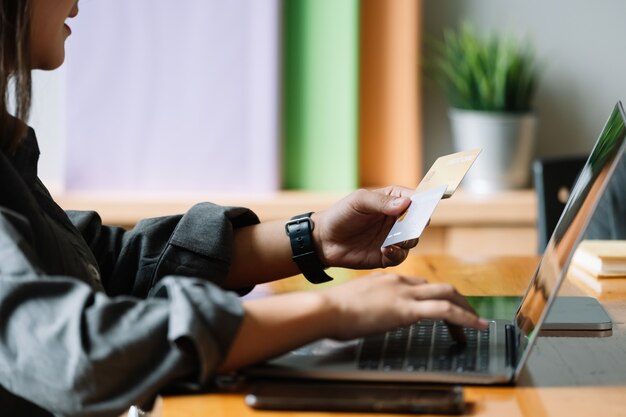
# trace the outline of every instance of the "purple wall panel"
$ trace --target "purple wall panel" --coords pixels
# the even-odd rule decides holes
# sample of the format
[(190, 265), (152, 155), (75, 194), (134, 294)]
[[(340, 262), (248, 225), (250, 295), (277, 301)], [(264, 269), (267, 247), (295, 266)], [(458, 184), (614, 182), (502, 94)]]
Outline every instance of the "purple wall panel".
[(275, 190), (280, 186), (279, 160), (279, 43), (280, 35), (279, 0), (189, 0), (178, 2), (167, 0), (109, 0), (83, 3), (79, 17), (71, 23), (74, 33), (67, 45), (67, 160), (66, 183), (68, 190), (152, 192), (262, 192)]

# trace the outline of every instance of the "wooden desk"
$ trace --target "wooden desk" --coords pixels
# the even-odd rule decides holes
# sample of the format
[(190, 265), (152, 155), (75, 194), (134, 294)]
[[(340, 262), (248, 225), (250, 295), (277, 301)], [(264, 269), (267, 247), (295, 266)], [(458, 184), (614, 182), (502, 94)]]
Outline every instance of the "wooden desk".
[[(626, 301), (626, 297), (615, 295), (601, 301), (614, 321), (613, 336), (601, 338), (590, 338), (540, 337), (524, 372), (515, 387), (465, 387), (465, 397), (470, 406), (470, 415), (502, 417), (585, 416), (626, 416)], [(421, 256), (413, 255), (401, 266), (396, 268), (399, 272), (422, 276), (433, 282), (451, 282), (463, 293), (469, 295), (520, 295), (525, 291), (528, 280), (535, 270), (537, 259), (528, 257), (512, 258), (457, 258), (445, 256)], [(267, 416), (294, 417), (329, 417), (332, 413), (298, 412), (256, 412), (244, 405), (242, 394), (206, 394), (185, 396), (165, 397), (163, 417), (227, 417), (238, 416), (261, 417)], [(302, 284), (302, 278), (293, 278), (278, 286), (274, 286), (276, 290), (294, 289)], [(566, 282), (561, 294), (578, 295), (583, 294), (577, 287)], [(335, 414), (342, 417), (353, 417), (358, 414)], [(346, 279), (358, 273), (343, 274), (342, 279)]]

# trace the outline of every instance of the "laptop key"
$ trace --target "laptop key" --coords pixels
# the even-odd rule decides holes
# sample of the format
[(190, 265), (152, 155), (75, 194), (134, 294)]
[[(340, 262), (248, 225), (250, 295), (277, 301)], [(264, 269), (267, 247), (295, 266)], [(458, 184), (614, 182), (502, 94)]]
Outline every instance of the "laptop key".
[(359, 369), (369, 369), (374, 370), (379, 368), (381, 358), (384, 345), (385, 334), (379, 334), (371, 336), (362, 339), (358, 364)]
[(381, 369), (386, 371), (403, 370), (411, 372), (437, 371), (450, 372), (484, 372), (488, 371), (489, 355), (489, 332), (472, 329), (463, 329), (466, 336), (466, 343), (462, 345), (455, 342), (450, 333), (447, 325), (442, 321), (421, 321), (409, 327), (398, 328), (385, 333), (364, 338), (361, 343), (358, 364), (360, 369), (376, 370)]
[(407, 327), (406, 327), (393, 330), (387, 333), (385, 349), (384, 348), (383, 366), (382, 364), (384, 370), (398, 370), (402, 368), (406, 354), (407, 343), (410, 329)]
[(411, 334), (407, 351), (406, 371), (425, 371), (428, 367), (430, 352), (430, 348), (432, 341), (432, 334), (434, 323), (433, 321), (421, 321), (411, 326)]

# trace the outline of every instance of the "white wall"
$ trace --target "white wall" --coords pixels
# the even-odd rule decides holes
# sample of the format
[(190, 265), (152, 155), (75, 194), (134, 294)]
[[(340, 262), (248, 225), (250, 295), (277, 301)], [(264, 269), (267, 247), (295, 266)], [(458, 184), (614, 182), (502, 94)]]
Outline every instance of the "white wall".
[(43, 182), (53, 191), (63, 190), (64, 186), (64, 169), (65, 157), (64, 148), (66, 132), (65, 123), (66, 117), (65, 94), (65, 68), (50, 72), (37, 71), (33, 72), (33, 102), (29, 124), (35, 129), (38, 138), (41, 155), (39, 166), (39, 175)]
[(168, 0), (109, 0), (84, 4), (78, 17), (70, 23), (74, 32), (67, 42), (66, 64), (61, 71), (35, 74), (33, 114), (30, 123), (36, 130), (41, 148), (40, 175), (49, 188), (58, 189), (141, 193), (211, 192), (271, 192), (280, 187), (279, 142), (280, 76), (280, 0), (241, 0), (225, 2), (221, 0), (189, 0), (184, 7)]
[[(530, 39), (545, 67), (540, 81), (536, 103), (539, 118), (537, 156), (588, 153), (617, 99), (626, 100), (626, 1), (622, 0), (450, 0), (424, 0), (425, 38), (440, 37), (442, 28), (456, 25), (458, 21), (469, 20), (479, 29), (510, 33)], [(428, 167), (438, 155), (449, 153), (452, 149), (450, 130), (446, 114), (446, 104), (439, 88), (430, 78), (424, 82), (424, 112), (425, 162)]]
[[(508, 0), (424, 0), (424, 17), (425, 39), (440, 36), (442, 28), (452, 26), (465, 19), (472, 21), (480, 28), (512, 33), (527, 37), (534, 43), (539, 57), (546, 66), (540, 82), (536, 103), (539, 120), (537, 156), (584, 153), (589, 150), (615, 101), (626, 98), (626, 25), (623, 20), (626, 15), (626, 0)], [(65, 70), (49, 73), (35, 73), (34, 109), (31, 123), (37, 130), (43, 156), (41, 160), (40, 173), (46, 184), (56, 187), (64, 183), (63, 175), (64, 157), (63, 140), (65, 136)], [(451, 151), (452, 147), (445, 100), (435, 83), (427, 78), (424, 83), (424, 114), (425, 166), (429, 166), (437, 156)]]

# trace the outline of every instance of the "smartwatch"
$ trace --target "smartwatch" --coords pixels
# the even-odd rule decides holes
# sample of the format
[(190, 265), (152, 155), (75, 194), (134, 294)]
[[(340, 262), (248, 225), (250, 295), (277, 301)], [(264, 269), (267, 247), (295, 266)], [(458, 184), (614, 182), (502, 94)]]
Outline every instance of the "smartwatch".
[(333, 278), (326, 274), (323, 266), (317, 254), (313, 245), (313, 238), (312, 233), (314, 228), (314, 224), (311, 218), (312, 212), (293, 216), (285, 225), (285, 231), (290, 240), (292, 251), (292, 258), (308, 281), (314, 284), (318, 284), (331, 281)]

